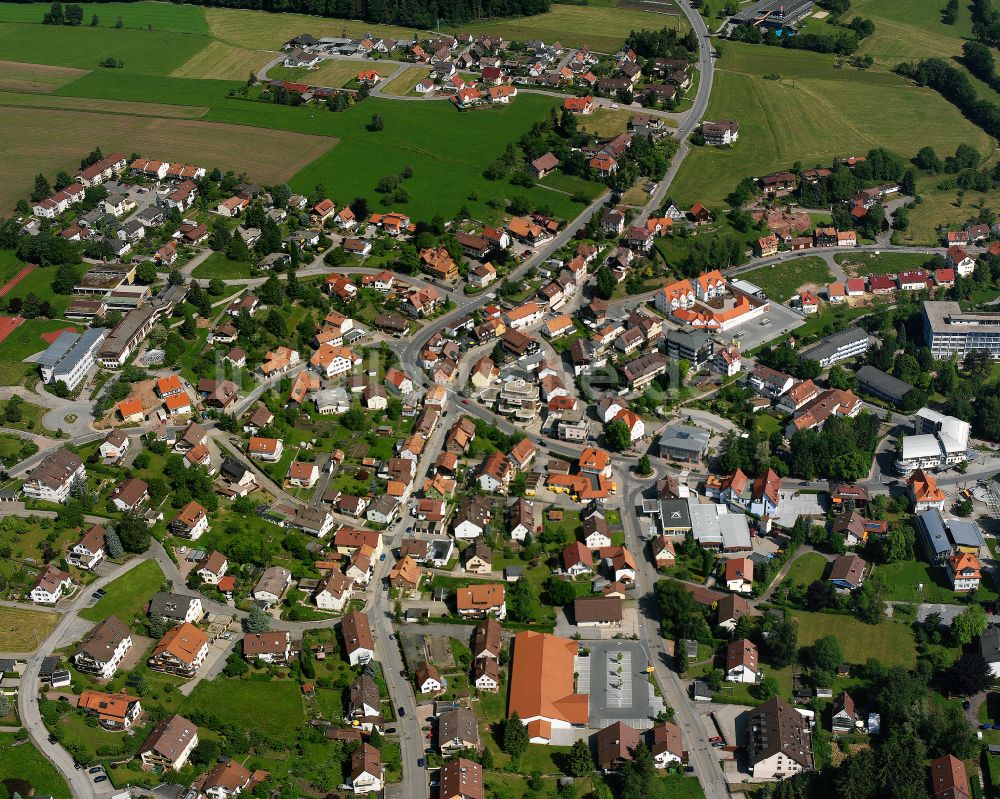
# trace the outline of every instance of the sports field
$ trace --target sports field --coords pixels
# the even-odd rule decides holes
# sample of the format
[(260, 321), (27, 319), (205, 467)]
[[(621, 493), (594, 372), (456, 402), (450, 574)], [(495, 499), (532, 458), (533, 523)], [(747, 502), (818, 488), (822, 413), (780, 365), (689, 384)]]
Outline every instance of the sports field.
[[(731, 118), (741, 121), (740, 139), (733, 149), (694, 148), (682, 166), (672, 189), (674, 199), (686, 205), (698, 200), (707, 205), (724, 205), (724, 199), (743, 175), (757, 176), (789, 167), (798, 160), (805, 165), (828, 163), (833, 157), (863, 154), (873, 147), (882, 145), (909, 159), (924, 145), (934, 146), (940, 153), (953, 152), (957, 143), (965, 141), (984, 151), (991, 150), (990, 139), (933, 91), (910, 85), (906, 80), (885, 72), (861, 72), (847, 68), (835, 68), (832, 56), (808, 52), (727, 42), (720, 60), (706, 118)], [(781, 74), (781, 80), (765, 80), (763, 75)]]
[(206, 166), (246, 172), (251, 178), (266, 183), (282, 182), (324, 153), (335, 142), (330, 138), (259, 128), (215, 124), (199, 121), (98, 113), (3, 107), (0, 111), (0, 141), (6, 143), (0, 161), (0, 170), (6, 177), (0, 184), (0, 207), (9, 208), (23, 194), (39, 171), (52, 175), (62, 169), (70, 170), (78, 167), (81, 152), (97, 143), (107, 152), (118, 151), (147, 153), (165, 160), (195, 161)]

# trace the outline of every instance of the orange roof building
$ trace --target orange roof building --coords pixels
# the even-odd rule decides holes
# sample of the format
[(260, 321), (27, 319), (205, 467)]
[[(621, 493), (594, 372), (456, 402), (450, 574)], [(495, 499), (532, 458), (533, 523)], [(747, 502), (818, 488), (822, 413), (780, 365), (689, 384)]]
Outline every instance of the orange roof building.
[(589, 717), (589, 695), (574, 693), (574, 662), (578, 648), (576, 641), (553, 635), (524, 631), (514, 637), (509, 713), (516, 712), (528, 729), (530, 740), (534, 743), (550, 743), (553, 729), (566, 729), (576, 725), (587, 725)]
[(935, 478), (922, 469), (917, 469), (907, 480), (909, 492), (915, 504), (915, 508), (917, 512), (934, 508), (942, 511), (946, 498), (944, 492), (937, 486)]

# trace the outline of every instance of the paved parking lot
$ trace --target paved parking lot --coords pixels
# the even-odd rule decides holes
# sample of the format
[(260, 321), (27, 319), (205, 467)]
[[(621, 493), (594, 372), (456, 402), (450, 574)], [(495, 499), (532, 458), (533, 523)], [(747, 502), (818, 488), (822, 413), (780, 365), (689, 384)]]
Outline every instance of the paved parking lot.
[(587, 683), (590, 697), (590, 727), (599, 729), (619, 720), (624, 721), (637, 729), (647, 729), (652, 726), (651, 688), (646, 671), (648, 660), (644, 647), (639, 642), (623, 640), (613, 640), (590, 643), (589, 672)]
[[(741, 349), (747, 351), (766, 343), (805, 323), (805, 319), (798, 313), (785, 306), (772, 302), (769, 311), (760, 317), (737, 327), (732, 331), (726, 332), (725, 337), (738, 334)], [(767, 324), (762, 324), (765, 320), (769, 320)]]

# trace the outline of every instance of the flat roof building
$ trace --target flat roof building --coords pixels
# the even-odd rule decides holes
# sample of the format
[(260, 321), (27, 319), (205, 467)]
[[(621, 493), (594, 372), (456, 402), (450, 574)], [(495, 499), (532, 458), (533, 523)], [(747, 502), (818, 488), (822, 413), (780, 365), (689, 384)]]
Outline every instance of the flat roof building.
[(1000, 357), (1000, 312), (983, 312), (963, 311), (957, 301), (924, 301), (923, 306), (923, 329), (925, 341), (935, 359), (944, 359), (956, 354), (961, 361), (970, 351), (985, 350), (995, 359)]
[(821, 367), (826, 368), (835, 363), (864, 353), (869, 348), (871, 341), (867, 332), (860, 328), (855, 327), (833, 334), (806, 348), (801, 351), (801, 357), (818, 361)]

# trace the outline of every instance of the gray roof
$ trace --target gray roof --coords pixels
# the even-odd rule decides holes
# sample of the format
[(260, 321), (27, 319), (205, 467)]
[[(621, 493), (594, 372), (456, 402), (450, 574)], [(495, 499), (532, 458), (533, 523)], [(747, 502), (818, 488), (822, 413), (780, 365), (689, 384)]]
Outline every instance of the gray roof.
[(951, 540), (956, 547), (982, 547), (986, 546), (986, 542), (978, 525), (974, 522), (965, 521), (956, 519), (949, 519), (946, 523), (948, 528), (949, 536)]
[(859, 383), (863, 388), (867, 384), (879, 391), (901, 400), (914, 386), (870, 365), (865, 365), (858, 371), (857, 376)]
[(690, 530), (692, 526), (691, 514), (688, 502), (684, 499), (669, 499), (660, 501), (659, 506), (662, 529), (681, 529)]
[(862, 339), (868, 339), (868, 333), (860, 328), (855, 327), (832, 334), (801, 351), (802, 357), (819, 361), (835, 356), (840, 349)]
[(197, 597), (161, 592), (153, 596), (149, 605), (149, 615), (159, 615), (167, 619), (184, 621), (191, 602)]
[(985, 660), (989, 663), (1000, 663), (1000, 626), (992, 625), (987, 627), (982, 634), (980, 640), (980, 650)]
[(687, 425), (668, 425), (658, 441), (660, 447), (668, 447), (674, 450), (684, 450), (692, 452), (702, 453), (707, 448), (711, 435), (703, 429)]
[(103, 340), (107, 332), (105, 328), (89, 328), (81, 334), (64, 331), (57, 338), (45, 351), (38, 356), (37, 361), (41, 366), (50, 368), (59, 367), (59, 373), (68, 373), (73, 371), (79, 361), (86, 357), (91, 350)]
[(936, 508), (917, 514), (918, 528), (926, 546), (936, 557), (951, 551), (951, 543), (941, 513)]

